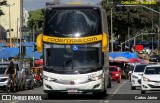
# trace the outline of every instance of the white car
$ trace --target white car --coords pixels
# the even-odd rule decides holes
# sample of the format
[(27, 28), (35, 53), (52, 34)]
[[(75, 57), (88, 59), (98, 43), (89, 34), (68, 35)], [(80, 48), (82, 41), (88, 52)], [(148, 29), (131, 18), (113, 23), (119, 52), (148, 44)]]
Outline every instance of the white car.
[(4, 76), (4, 73), (7, 67), (8, 66), (0, 66), (0, 90), (7, 90), (8, 80), (9, 76), (8, 78), (8, 75)]
[(135, 87), (141, 87), (141, 78), (145, 68), (148, 64), (139, 64), (135, 65), (135, 66), (131, 74), (131, 89), (134, 90), (137, 88)]
[(141, 93), (144, 94), (145, 92), (145, 91), (160, 90), (160, 65), (149, 65), (151, 66), (146, 66), (146, 67), (142, 76), (141, 83)]

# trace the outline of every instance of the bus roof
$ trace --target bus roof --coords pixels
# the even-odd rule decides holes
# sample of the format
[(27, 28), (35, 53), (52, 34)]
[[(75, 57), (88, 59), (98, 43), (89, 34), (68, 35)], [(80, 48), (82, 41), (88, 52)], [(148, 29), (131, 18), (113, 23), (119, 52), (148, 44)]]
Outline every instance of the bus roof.
[(76, 4), (77, 5), (82, 4), (84, 3), (78, 2), (70, 2), (65, 4)]
[(95, 5), (89, 4), (66, 4), (62, 5), (50, 5), (46, 7), (46, 9), (55, 8), (72, 8), (81, 7), (79, 8), (84, 7), (92, 7), (95, 8), (93, 7), (98, 8), (102, 8), (100, 7), (102, 6), (98, 5), (93, 4)]

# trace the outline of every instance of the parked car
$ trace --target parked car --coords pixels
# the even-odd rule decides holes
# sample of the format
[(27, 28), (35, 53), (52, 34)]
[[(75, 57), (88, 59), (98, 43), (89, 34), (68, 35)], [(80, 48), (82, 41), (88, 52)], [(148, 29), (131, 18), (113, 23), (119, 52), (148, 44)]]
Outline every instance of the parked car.
[(148, 67), (147, 65), (142, 76), (141, 83), (141, 93), (143, 94), (147, 91), (156, 90), (160, 90), (160, 65), (149, 65)]
[(8, 77), (8, 75), (4, 76), (4, 73), (7, 67), (8, 66), (0, 66), (0, 90), (7, 90), (8, 82), (9, 75)]
[[(16, 85), (17, 83), (16, 87), (16, 91), (23, 90), (27, 89), (26, 88), (26, 79), (25, 72), (22, 71), (22, 64), (19, 62), (14, 62), (14, 64), (16, 67), (17, 72), (16, 77)], [(0, 62), (0, 67), (3, 66), (9, 67), (7, 66), (11, 63), (9, 62)]]
[(29, 89), (33, 89), (34, 87), (34, 80), (32, 74), (30, 72), (29, 68), (27, 67), (23, 68), (22, 71), (24, 71), (26, 76), (26, 88)]
[(121, 69), (119, 67), (115, 66), (109, 66), (109, 70), (112, 80), (117, 81), (119, 84), (121, 80)]
[(150, 57), (149, 62), (158, 62), (158, 61), (160, 57), (157, 55), (153, 55), (151, 56)]
[(137, 88), (135, 87), (140, 87), (141, 85), (141, 77), (143, 73), (145, 68), (148, 64), (139, 64), (135, 65), (134, 69), (131, 75), (131, 89), (134, 90)]

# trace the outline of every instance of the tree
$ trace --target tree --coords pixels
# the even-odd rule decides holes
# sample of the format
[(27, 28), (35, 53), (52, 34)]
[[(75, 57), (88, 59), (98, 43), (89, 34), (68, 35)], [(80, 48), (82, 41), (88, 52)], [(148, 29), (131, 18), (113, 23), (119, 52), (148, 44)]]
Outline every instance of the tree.
[[(133, 28), (137, 31), (140, 30), (144, 29), (145, 28), (151, 28), (152, 24), (152, 20), (155, 23), (159, 23), (157, 22), (158, 20), (158, 15), (154, 13), (151, 12), (153, 11), (150, 11), (141, 7), (117, 7), (113, 4), (115, 4), (114, 0), (102, 0), (101, 4), (103, 8), (104, 8), (108, 15), (108, 19), (109, 27), (110, 29), (110, 22), (111, 18), (110, 11), (112, 7), (113, 9), (113, 32), (118, 39), (118, 40), (122, 42), (125, 41), (125, 38), (128, 33), (128, 27)], [(155, 9), (159, 6), (155, 5), (153, 6), (149, 6)], [(116, 2), (117, 4), (118, 0)]]
[(27, 23), (30, 30), (32, 30), (34, 27), (38, 32), (42, 32), (43, 21), (44, 17), (44, 9), (37, 9), (39, 10), (31, 11), (29, 13), (28, 23)]

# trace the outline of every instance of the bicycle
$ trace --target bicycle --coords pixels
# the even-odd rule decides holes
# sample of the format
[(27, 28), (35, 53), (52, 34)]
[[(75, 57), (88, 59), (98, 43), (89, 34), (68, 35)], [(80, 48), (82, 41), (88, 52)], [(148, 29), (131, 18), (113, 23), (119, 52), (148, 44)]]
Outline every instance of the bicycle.
[(13, 77), (12, 76), (11, 74), (9, 77), (7, 88), (7, 92), (10, 93), (11, 91), (15, 93), (16, 91), (16, 83)]

